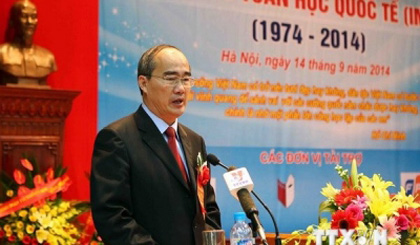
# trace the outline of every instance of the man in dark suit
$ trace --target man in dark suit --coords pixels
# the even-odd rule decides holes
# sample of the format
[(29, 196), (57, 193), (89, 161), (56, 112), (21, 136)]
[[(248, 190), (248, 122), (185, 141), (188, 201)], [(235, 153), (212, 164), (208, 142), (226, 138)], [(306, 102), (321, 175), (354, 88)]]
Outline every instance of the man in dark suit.
[(191, 76), (190, 65), (182, 52), (174, 46), (160, 45), (147, 50), (140, 59), (138, 67), (138, 82), (143, 98), (143, 103), (136, 112), (109, 125), (98, 133), (93, 154), (91, 180), (91, 200), (94, 223), (105, 244), (121, 245), (128, 244), (175, 244), (179, 245), (202, 244), (202, 231), (206, 229), (220, 229), (220, 214), (215, 199), (214, 191), (210, 184), (202, 179), (209, 179), (197, 165), (197, 157), (199, 153), (205, 160), (206, 150), (203, 138), (195, 132), (178, 122), (178, 118), (184, 113), (187, 103), (187, 96), (194, 82)]

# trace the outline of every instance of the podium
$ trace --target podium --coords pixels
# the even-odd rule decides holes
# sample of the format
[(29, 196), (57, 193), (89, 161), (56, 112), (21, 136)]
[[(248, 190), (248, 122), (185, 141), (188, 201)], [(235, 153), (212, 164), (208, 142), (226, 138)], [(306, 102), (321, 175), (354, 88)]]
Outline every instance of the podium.
[(14, 169), (22, 169), (20, 159), (25, 156), (36, 159), (40, 171), (45, 172), (49, 167), (53, 167), (62, 163), (63, 156), (64, 130), (65, 120), (71, 110), (73, 99), (81, 92), (77, 91), (46, 89), (16, 87), (0, 86), (0, 171), (12, 176)]

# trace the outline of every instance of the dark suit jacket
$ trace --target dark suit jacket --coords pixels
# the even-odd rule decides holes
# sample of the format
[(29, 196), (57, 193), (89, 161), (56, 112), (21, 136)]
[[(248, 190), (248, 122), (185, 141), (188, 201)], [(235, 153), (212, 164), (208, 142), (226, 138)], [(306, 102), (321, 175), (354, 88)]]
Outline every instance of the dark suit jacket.
[(179, 245), (202, 244), (202, 231), (210, 227), (220, 229), (220, 215), (218, 207), (215, 201), (214, 191), (210, 184), (205, 186), (205, 202), (207, 213), (204, 221), (199, 206), (197, 196), (197, 179), (196, 161), (199, 151), (206, 159), (206, 150), (203, 138), (188, 128), (180, 124), (178, 130), (184, 151), (190, 176), (190, 186), (184, 181), (180, 170), (164, 138), (146, 112), (140, 107), (137, 112), (113, 123), (100, 131), (97, 136), (92, 160), (91, 187), (91, 203), (94, 222), (99, 234), (105, 243), (118, 245), (131, 244), (175, 244)]

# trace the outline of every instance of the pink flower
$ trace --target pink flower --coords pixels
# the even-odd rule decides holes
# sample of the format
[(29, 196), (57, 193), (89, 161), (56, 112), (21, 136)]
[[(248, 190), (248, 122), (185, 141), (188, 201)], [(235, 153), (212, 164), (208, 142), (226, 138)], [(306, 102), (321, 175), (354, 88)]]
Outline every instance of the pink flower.
[(368, 206), (366, 202), (367, 200), (368, 199), (364, 196), (360, 197), (358, 196), (357, 195), (356, 200), (351, 201), (356, 205), (362, 210), (365, 210)]
[(409, 228), (407, 229), (411, 229), (420, 228), (420, 215), (417, 211), (417, 210), (411, 207), (407, 208), (400, 208), (398, 211), (401, 217), (401, 215), (405, 215), (409, 222)]
[(409, 221), (407, 217), (403, 214), (397, 217), (397, 224), (400, 228), (402, 230), (407, 230), (409, 227)]
[(383, 229), (387, 231), (387, 237), (388, 239), (391, 238), (399, 239), (400, 238), (400, 234), (398, 232), (399, 228), (396, 223), (397, 223), (397, 220), (393, 217), (389, 219), (384, 221), (385, 222), (381, 223), (381, 226), (378, 226), (378, 229), (381, 233)]
[(345, 208), (346, 212), (350, 212), (355, 217), (357, 221), (363, 221), (364, 217), (362, 209), (357, 205), (353, 203), (352, 203), (346, 209)]

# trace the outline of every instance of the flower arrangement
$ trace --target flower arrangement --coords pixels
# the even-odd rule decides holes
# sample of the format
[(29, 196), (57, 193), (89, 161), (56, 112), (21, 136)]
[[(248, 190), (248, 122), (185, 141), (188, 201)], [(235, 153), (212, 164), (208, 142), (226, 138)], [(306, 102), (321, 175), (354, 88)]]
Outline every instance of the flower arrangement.
[[(296, 235), (308, 234), (307, 241), (307, 245), (315, 241), (320, 242), (317, 238), (319, 231), (337, 230), (336, 244), (341, 244), (345, 238), (353, 241), (357, 241), (361, 244), (374, 244), (375, 235), (382, 234), (386, 234), (386, 239), (388, 244), (405, 244), (414, 245), (420, 243), (420, 205), (412, 195), (406, 195), (406, 192), (402, 186), (397, 194), (390, 194), (388, 188), (395, 185), (392, 182), (383, 180), (379, 174), (375, 174), (370, 178), (357, 172), (357, 163), (353, 161), (350, 175), (348, 170), (344, 170), (342, 166), (337, 165), (335, 169), (343, 180), (341, 189), (334, 188), (331, 183), (327, 183), (326, 187), (322, 188), (321, 194), (327, 198), (325, 201), (320, 204), (319, 213), (327, 212), (331, 214), (331, 220), (324, 218), (319, 218), (319, 225), (311, 225), (304, 231), (296, 231), (292, 233)], [(328, 242), (329, 236), (318, 236), (318, 238), (322, 238), (322, 244), (332, 244)], [(349, 234), (352, 234), (348, 239), (344, 236)], [(354, 233), (343, 234), (350, 230)]]
[(3, 195), (0, 205), (0, 244), (95, 244), (96, 240), (92, 242), (92, 234), (88, 239), (83, 231), (86, 230), (86, 226), (76, 220), (83, 213), (87, 213), (89, 217), (89, 203), (78, 201), (66, 201), (61, 198), (60, 192), (65, 191), (71, 183), (69, 177), (65, 175), (66, 169), (59, 165), (54, 169), (49, 168), (46, 173), (40, 173), (35, 161), (31, 162), (25, 158), (19, 162), (23, 166), (22, 170), (15, 169), (12, 178), (2, 171), (1, 178)]

